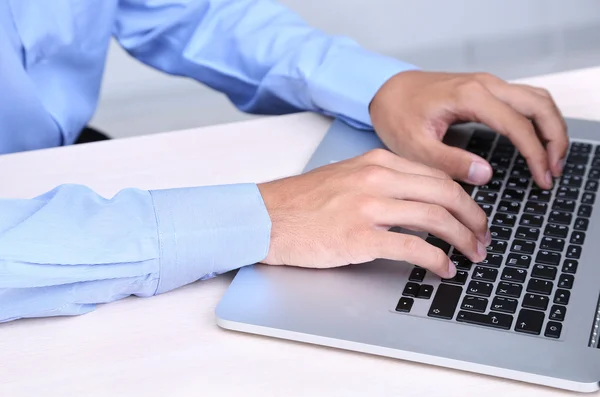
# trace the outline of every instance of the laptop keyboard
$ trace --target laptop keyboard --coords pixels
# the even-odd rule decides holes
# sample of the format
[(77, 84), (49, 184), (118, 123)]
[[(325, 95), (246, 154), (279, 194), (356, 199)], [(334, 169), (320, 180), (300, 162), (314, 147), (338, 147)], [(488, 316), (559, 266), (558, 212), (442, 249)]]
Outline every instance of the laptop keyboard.
[(451, 279), (444, 279), (436, 286), (424, 283), (428, 270), (414, 266), (396, 308), (398, 312), (410, 313), (416, 300), (429, 301), (427, 316), (448, 321), (453, 321), (559, 339), (562, 331), (562, 322), (566, 319), (571, 291), (576, 284), (575, 278), (600, 179), (600, 148), (588, 143), (571, 142), (562, 178), (555, 183), (552, 190), (542, 190), (534, 184), (526, 162), (508, 139), (487, 130), (476, 130), (467, 146), (467, 150), (489, 160), (494, 171), (493, 178), (487, 185), (479, 187), (463, 185), (489, 217), (492, 240), (486, 259), (480, 263), (473, 263), (449, 244), (430, 234), (426, 240), (446, 252), (457, 268), (457, 275)]

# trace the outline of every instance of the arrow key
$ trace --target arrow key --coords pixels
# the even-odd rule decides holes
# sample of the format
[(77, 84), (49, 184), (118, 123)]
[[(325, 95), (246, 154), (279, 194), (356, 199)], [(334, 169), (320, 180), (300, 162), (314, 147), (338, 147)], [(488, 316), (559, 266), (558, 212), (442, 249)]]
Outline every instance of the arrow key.
[(515, 331), (530, 334), (539, 335), (544, 321), (544, 313), (542, 312), (531, 310), (526, 309), (522, 309), (520, 312), (515, 325)]

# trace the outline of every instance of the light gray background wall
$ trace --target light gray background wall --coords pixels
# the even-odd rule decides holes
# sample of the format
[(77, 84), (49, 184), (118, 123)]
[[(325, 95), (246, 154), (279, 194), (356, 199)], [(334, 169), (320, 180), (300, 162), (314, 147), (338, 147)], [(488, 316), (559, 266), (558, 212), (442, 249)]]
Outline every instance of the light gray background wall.
[[(280, 0), (315, 26), (331, 33), (351, 36), (367, 48), (414, 63), (426, 69), (457, 71), (487, 70), (506, 79), (600, 64), (600, 0), (334, 0)], [(223, 96), (187, 79), (166, 76), (147, 67), (132, 59), (113, 42), (109, 55), (100, 106), (91, 124), (117, 137), (151, 133), (239, 120), (252, 117), (238, 112)]]

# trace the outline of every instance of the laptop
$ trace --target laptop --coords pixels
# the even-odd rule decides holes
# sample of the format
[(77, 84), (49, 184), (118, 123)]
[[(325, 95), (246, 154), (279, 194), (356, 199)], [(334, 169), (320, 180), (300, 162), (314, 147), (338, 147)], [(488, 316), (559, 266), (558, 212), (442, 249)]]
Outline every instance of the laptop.
[[(600, 322), (600, 210), (596, 201), (600, 176), (600, 123), (570, 118), (567, 122), (571, 141), (563, 177), (548, 191), (541, 190), (534, 185), (525, 161), (507, 139), (478, 124), (465, 124), (450, 128), (447, 142), (488, 159), (494, 168), (493, 180), (483, 187), (463, 186), (488, 215), (493, 240), (484, 263), (472, 263), (447, 243), (433, 236), (401, 229), (396, 232), (417, 234), (447, 253), (459, 271), (453, 279), (442, 279), (426, 269), (407, 263), (379, 259), (369, 263), (324, 270), (262, 265), (258, 264), (240, 269), (216, 310), (218, 325), (227, 329), (407, 360), (581, 392), (591, 392), (600, 389), (600, 351), (598, 326)], [(305, 171), (358, 155), (371, 149), (385, 147), (373, 132), (354, 129), (336, 120), (307, 165)]]

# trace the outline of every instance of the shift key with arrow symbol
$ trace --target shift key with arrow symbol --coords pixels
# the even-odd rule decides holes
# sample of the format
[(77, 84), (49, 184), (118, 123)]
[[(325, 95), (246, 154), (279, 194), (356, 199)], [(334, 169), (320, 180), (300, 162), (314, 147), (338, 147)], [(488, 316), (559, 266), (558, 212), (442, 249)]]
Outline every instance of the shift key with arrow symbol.
[(475, 313), (461, 310), (458, 314), (456, 321), (485, 326), (502, 329), (508, 330), (511, 326), (513, 321), (513, 316), (511, 315), (493, 312), (488, 313), (490, 314)]

